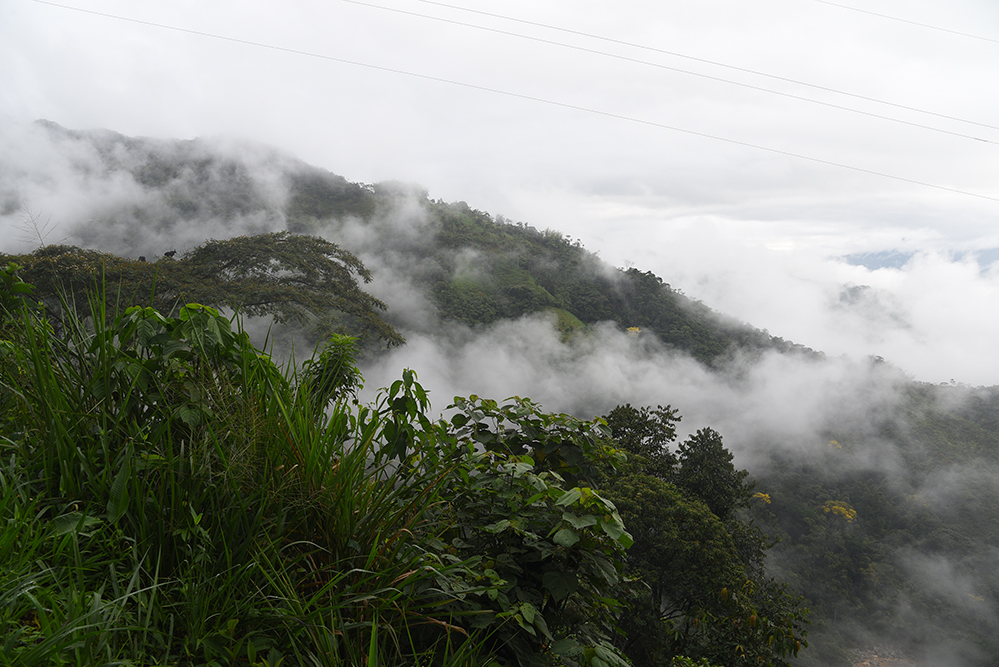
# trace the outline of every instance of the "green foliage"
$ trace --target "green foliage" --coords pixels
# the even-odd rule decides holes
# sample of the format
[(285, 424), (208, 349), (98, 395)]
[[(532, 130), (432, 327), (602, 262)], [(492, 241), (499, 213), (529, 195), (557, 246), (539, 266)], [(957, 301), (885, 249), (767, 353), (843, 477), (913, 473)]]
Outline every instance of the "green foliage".
[[(849, 664), (849, 656), (839, 654), (836, 647), (848, 646), (854, 622), (871, 632), (894, 637), (914, 653), (943, 646), (970, 664), (987, 664), (986, 656), (999, 654), (995, 629), (981, 612), (999, 602), (999, 581), (993, 574), (992, 555), (999, 542), (999, 487), (995, 482), (997, 452), (994, 427), (999, 410), (996, 389), (911, 383), (903, 387), (902, 402), (893, 412), (881, 414), (870, 429), (860, 430), (843, 423), (811, 447), (810, 456), (774, 455), (763, 467), (759, 483), (768, 489), (772, 503), (757, 508), (757, 519), (782, 542), (773, 550), (771, 562), (783, 570), (786, 580), (806, 597), (817, 618), (810, 639), (819, 648), (806, 654), (806, 664)], [(963, 592), (956, 584), (928, 586), (926, 577), (912, 563), (946, 564), (946, 582), (965, 582)], [(890, 474), (859, 463), (873, 451), (897, 453)], [(917, 626), (911, 617), (933, 618), (933, 624)]]
[[(627, 614), (594, 606), (591, 639), (558, 638), (552, 609), (541, 614), (553, 636), (544, 659), (605, 661), (602, 635), (621, 648), (613, 618), (654, 651), (626, 650), (635, 664), (666, 664), (684, 641), (692, 661), (728, 646), (718, 664), (772, 655), (753, 652), (764, 619), (799, 622), (801, 605), (763, 575), (763, 553), (816, 608), (812, 656), (840, 656), (847, 637), (828, 630), (844, 619), (895, 637), (913, 632), (897, 610), (910, 609), (937, 622), (913, 642), (967, 646), (969, 660), (999, 653), (989, 611), (999, 600), (992, 553), (999, 545), (999, 493), (991, 475), (999, 461), (999, 390), (906, 383), (901, 408), (867, 432), (836, 424), (836, 449), (819, 442), (815, 459), (778, 456), (758, 468), (767, 501), (744, 507), (751, 490), (712, 431), (674, 447), (676, 412), (623, 407), (607, 416), (617, 446), (631, 455), (629, 464), (605, 455), (602, 429), (591, 429), (596, 448), (567, 421), (539, 412), (523, 419), (487, 405), (485, 422), (458, 405), (466, 424), (430, 422), (425, 393), (409, 371), (374, 406), (362, 408), (349, 400), (359, 380), (347, 338), (336, 339), (299, 371), (279, 372), (216, 312), (187, 303), (268, 314), (311, 327), (317, 341), (336, 333), (399, 343), (402, 339), (382, 319), (383, 307), (358, 289), (366, 274), (345, 248), (281, 233), (209, 243), (185, 256), (140, 262), (84, 249), (53, 245), (30, 255), (2, 258), (0, 273), (0, 424), (3, 470), (0, 588), (5, 656), (31, 662), (109, 663), (144, 650), (152, 663), (277, 662), (363, 662), (372, 650), (387, 660), (487, 662), (476, 647), (512, 642), (537, 649), (539, 626), (527, 619), (519, 595), (565, 597), (566, 614), (583, 613), (570, 577), (531, 578), (483, 566), (490, 560), (449, 540), (462, 497), (480, 508), (459, 525), (491, 550), (513, 549), (532, 562), (574, 568), (578, 552), (612, 537), (588, 523), (603, 505), (581, 507), (567, 518), (551, 507), (557, 499), (587, 488), (614, 504), (636, 541), (609, 597), (627, 603)], [(364, 186), (273, 153), (236, 158), (203, 142), (160, 142), (103, 132), (78, 133), (42, 123), (57, 135), (90, 142), (106, 173), (141, 183), (147, 198), (85, 212), (74, 228), (85, 246), (115, 229), (127, 243), (139, 228), (165, 239), (178, 225), (211, 222), (233, 230), (278, 225), (331, 238), (346, 217), (371, 226), (374, 252), (401, 269), (433, 300), (441, 317), (476, 325), (537, 312), (554, 313), (564, 339), (601, 320), (636, 329), (711, 365), (738, 353), (810, 351), (715, 314), (647, 271), (610, 269), (570, 238), (391, 185)], [(949, 566), (976, 587), (955, 597), (924, 587), (905, 567), (906, 547)], [(418, 205), (419, 234), (386, 234), (381, 213), (403, 214), (401, 202)], [(651, 586), (674, 589), (689, 611), (665, 623)], [(694, 563), (697, 545), (666, 524), (689, 520), (715, 557)], [(862, 451), (892, 451), (894, 475), (870, 472)], [(286, 200), (255, 179), (264, 170), (289, 186)], [(662, 565), (668, 547), (692, 569), (677, 573)], [(536, 543), (514, 523), (489, 533), (512, 515), (529, 524)], [(783, 541), (773, 550), (758, 524)], [(99, 306), (87, 297), (97, 281), (102, 289)], [(46, 303), (48, 320), (37, 319), (36, 298)], [(544, 486), (546, 499), (522, 505)]]
[[(280, 232), (205, 243), (177, 260), (166, 257), (155, 263), (131, 260), (95, 251), (66, 246), (46, 246), (31, 254), (12, 258), (23, 266), (22, 276), (38, 288), (38, 295), (56, 311), (61, 304), (86, 316), (87, 295), (98, 288), (106, 298), (105, 308), (113, 309), (134, 303), (149, 303), (163, 313), (174, 314), (182, 304), (194, 302), (234, 309), (246, 315), (272, 315), (277, 322), (295, 322), (312, 325), (320, 335), (345, 329), (386, 341), (389, 345), (401, 345), (405, 339), (377, 314), (387, 306), (362, 290), (357, 278), (369, 283), (371, 275), (356, 256), (323, 239)], [(62, 294), (68, 303), (60, 304)], [(99, 277), (104, 285), (95, 284)]]
[(5, 321), (15, 316), (19, 311), (25, 298), (33, 294), (35, 290), (34, 286), (23, 281), (19, 274), (21, 268), (16, 262), (8, 262), (7, 266), (0, 269), (0, 313)]
[(317, 355), (303, 363), (301, 385), (304, 390), (308, 391), (315, 410), (320, 411), (332, 401), (339, 401), (354, 397), (363, 385), (363, 379), (355, 364), (354, 354), (357, 338), (335, 333), (323, 346)]
[(544, 413), (531, 401), (517, 398), (504, 405), (474, 396), (455, 400), (456, 413), (449, 422), (450, 433), (469, 452), (457, 476), (451, 476), (446, 496), (451, 499), (446, 513), (448, 529), (441, 537), (460, 557), (481, 559), (481, 579), (496, 584), (478, 604), (499, 625), (493, 637), (499, 657), (507, 655), (523, 666), (545, 664), (546, 653), (565, 665), (625, 665), (624, 659), (610, 644), (621, 605), (608, 593), (620, 581), (624, 551), (633, 543), (614, 505), (590, 484), (598, 466), (618, 463), (621, 457), (604, 443), (605, 427), (601, 420), (583, 422), (568, 415)]
[[(735, 350), (752, 353), (767, 350), (812, 352), (767, 333), (723, 317), (680, 293), (656, 275), (636, 270), (612, 270), (570, 237), (551, 229), (542, 231), (523, 223), (512, 224), (462, 203), (427, 200), (426, 192), (389, 183), (369, 185), (348, 182), (344, 178), (265, 149), (245, 152), (243, 160), (205, 141), (166, 142), (127, 137), (111, 132), (74, 132), (42, 120), (41, 124), (55, 137), (86, 142), (100, 159), (106, 173), (136, 180), (151, 192), (149, 198), (130, 205), (98, 209), (76, 228), (85, 244), (93, 244), (108, 229), (120, 229), (126, 239), (137, 228), (150, 229), (165, 237), (178, 225), (222, 221), (235, 229), (264, 220), (271, 226), (283, 219), (294, 234), (320, 234), (331, 239), (347, 217), (371, 226), (379, 238), (373, 249), (392, 264), (398, 252), (405, 256), (410, 278), (433, 300), (441, 317), (475, 325), (552, 309), (562, 310), (586, 325), (612, 320), (622, 328), (639, 327), (675, 349), (686, 351), (705, 364), (725, 359)], [(412, 240), (377, 229), (381, 217), (400, 213), (400, 201), (419, 204), (422, 233)], [(126, 267), (121, 304), (148, 303), (152, 282), (140, 268)], [(242, 297), (224, 302), (187, 289), (173, 300), (151, 304), (165, 312), (191, 301), (217, 306), (250, 301)], [(323, 322), (318, 338), (343, 325), (348, 333), (361, 334), (347, 322)], [(273, 196), (275, 182), (259, 178), (264, 172), (288, 187), (286, 199)], [(461, 259), (475, 253), (474, 276), (467, 275)], [(376, 326), (368, 332), (387, 341), (396, 340)], [(32, 275), (28, 280), (42, 287), (43, 275)], [(329, 307), (309, 314), (322, 318)], [(87, 281), (98, 273), (82, 271)], [(115, 288), (117, 275), (108, 282)]]
[(409, 370), (369, 407), (347, 401), (359, 381), (350, 338), (335, 338), (301, 369), (282, 373), (232, 322), (210, 307), (189, 303), (174, 319), (148, 306), (107, 314), (101, 297), (94, 297), (86, 323), (68, 308), (58, 337), (43, 315), (22, 305), (9, 325), (13, 343), (5, 344), (2, 383), (13, 412), (2, 428), (5, 456), (0, 474), (0, 661), (22, 665), (106, 663), (127, 660), (139, 664), (483, 664), (624, 666), (628, 662), (612, 643), (621, 606), (613, 596), (631, 539), (614, 505), (591, 485), (599, 470), (622, 460), (607, 444), (604, 423), (545, 413), (523, 398), (502, 406), (476, 397), (457, 399), (451, 421), (430, 421), (426, 393)]
[(689, 658), (682, 656), (674, 656), (670, 663), (669, 662), (670, 667), (716, 667), (705, 658), (695, 661)]
[(717, 591), (740, 581), (744, 575), (732, 538), (719, 518), (700, 500), (686, 495), (674, 486), (649, 475), (634, 472), (616, 479), (613, 490), (608, 492), (620, 509), (637, 542), (628, 555), (628, 563), (634, 565), (633, 570), (650, 589), (652, 599), (661, 601), (658, 616), (664, 620), (686, 615), (699, 606), (708, 606)]
[(670, 480), (678, 462), (677, 457), (670, 447), (676, 436), (675, 424), (680, 421), (680, 415), (670, 406), (659, 406), (654, 410), (648, 407), (637, 409), (628, 404), (623, 406), (618, 406), (607, 415), (607, 422), (613, 437), (623, 450), (642, 457), (647, 462), (645, 472), (663, 480)]
[(702, 501), (722, 521), (729, 519), (737, 509), (748, 507), (754, 486), (746, 481), (749, 472), (735, 469), (732, 453), (725, 448), (720, 434), (710, 428), (702, 429), (679, 445), (676, 452), (672, 451), (671, 446), (676, 437), (675, 424), (681, 421), (678, 413), (669, 406), (665, 407), (636, 409), (629, 405), (615, 407), (606, 419), (614, 437), (624, 450), (642, 457), (645, 462), (644, 472), (677, 486), (689, 495)]
[(108, 318), (95, 297), (89, 326), (68, 316), (63, 337), (56, 337), (47, 321), (22, 308), (6, 347), (2, 381), (13, 413), (3, 424), (4, 467), (0, 471), (0, 601), (0, 660), (6, 664), (101, 664), (126, 658), (142, 664), (231, 664), (242, 659), (297, 664), (334, 664), (360, 640), (367, 642), (379, 627), (377, 652), (388, 661), (416, 652), (455, 657), (469, 654), (444, 632), (401, 641), (410, 626), (442, 623), (431, 614), (466, 587), (466, 568), (420, 546), (441, 472), (395, 471), (375, 438), (389, 414), (380, 408), (328, 414), (314, 409), (311, 396), (249, 344), (246, 335), (208, 306), (187, 305), (172, 319), (150, 308), (134, 307)]
[[(999, 599), (999, 581), (992, 575), (991, 554), (999, 542), (995, 519), (999, 514), (994, 464), (980, 458), (976, 463), (977, 474), (966, 474), (942, 496), (915, 494), (909, 485), (924, 483), (933, 460), (944, 448), (908, 449), (909, 465), (891, 477), (882, 472), (851, 469), (847, 475), (840, 472), (858, 443), (845, 432), (835, 434), (838, 448), (827, 445), (812, 463), (775, 456), (760, 481), (769, 489), (772, 503), (756, 512), (766, 529), (782, 539), (770, 561), (782, 569), (788, 582), (804, 595), (815, 612), (816, 625), (810, 638), (817, 647), (809, 664), (848, 664), (848, 655), (837, 658), (836, 647), (848, 645), (851, 623), (859, 623), (872, 632), (893, 636), (914, 652), (946, 644), (977, 665), (982, 656), (999, 653), (999, 642), (981, 611)], [(932, 563), (949, 563), (948, 581), (976, 582), (973, 592), (945, 594), (946, 586), (928, 586), (923, 574), (906, 565), (912, 555)], [(914, 634), (912, 620), (899, 612), (902, 607), (915, 616), (935, 619)], [(952, 475), (956, 467), (947, 467), (944, 474)], [(836, 512), (836, 506), (856, 513)]]
[(745, 481), (749, 472), (736, 469), (733, 463), (733, 455), (724, 446), (720, 434), (710, 428), (702, 429), (678, 446), (679, 466), (670, 480), (691, 495), (702, 500), (714, 514), (724, 521), (731, 517), (736, 509), (747, 507), (754, 487)]
[(489, 451), (520, 456), (527, 455), (535, 461), (540, 470), (556, 472), (573, 484), (582, 483), (594, 485), (604, 466), (612, 466), (625, 459), (621, 453), (608, 446), (607, 441), (610, 432), (603, 418), (585, 421), (566, 414), (551, 414), (542, 412), (539, 405), (528, 399), (515, 397), (503, 406), (490, 399), (481, 399), (474, 395), (466, 399), (458, 397), (452, 406), (460, 411), (450, 420), (453, 426), (460, 429), (462, 435)]
[(735, 656), (739, 664), (786, 665), (805, 645), (806, 612), (798, 599), (763, 573), (763, 557), (771, 543), (758, 529), (737, 514), (749, 504), (753, 486), (746, 483), (747, 472), (736, 470), (719, 434), (709, 429), (701, 430), (672, 450), (679, 415), (670, 407), (636, 409), (627, 405), (615, 407), (606, 420), (619, 445), (630, 453), (627, 465), (606, 482), (607, 496), (614, 502), (634, 537), (634, 545), (628, 552), (626, 573), (637, 581), (620, 594), (631, 607), (622, 624), (627, 636), (618, 642), (637, 666), (667, 665), (679, 655), (728, 665)]
[(372, 188), (348, 182), (342, 177), (317, 169), (301, 169), (289, 175), (289, 197), (285, 212), (289, 221), (289, 229), (297, 233), (312, 233), (322, 220), (349, 215), (361, 217), (370, 217), (376, 211), (376, 201)]
[[(462, 203), (425, 202), (430, 228), (437, 237), (411, 250), (431, 260), (415, 278), (432, 296), (441, 317), (475, 325), (552, 309), (569, 314), (573, 321), (585, 325), (614, 320), (622, 329), (635, 326), (653, 333), (668, 346), (687, 351), (706, 364), (727, 357), (736, 347), (746, 350), (809, 351), (732, 320), (726, 320), (703, 305), (689, 299), (652, 274), (633, 269), (612, 271), (573, 240), (551, 230), (540, 232), (529, 225), (501, 222)], [(472, 253), (475, 258), (474, 272), (470, 273), (462, 260)], [(560, 318), (560, 329), (564, 334), (565, 319)]]
[(577, 333), (585, 331), (586, 325), (574, 315), (568, 311), (560, 308), (555, 308), (550, 310), (555, 316), (555, 327), (564, 342), (572, 339)]

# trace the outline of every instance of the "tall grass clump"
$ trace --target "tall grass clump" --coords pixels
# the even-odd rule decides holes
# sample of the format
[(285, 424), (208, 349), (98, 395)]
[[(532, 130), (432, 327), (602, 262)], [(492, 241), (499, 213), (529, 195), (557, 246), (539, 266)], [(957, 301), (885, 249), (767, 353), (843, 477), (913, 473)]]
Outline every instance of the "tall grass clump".
[[(434, 428), (426, 419), (426, 396), (410, 372), (383, 395), (377, 406), (361, 407), (352, 398), (360, 380), (353, 362), (353, 339), (336, 337), (302, 369), (281, 369), (252, 345), (246, 333), (212, 308), (189, 304), (173, 319), (141, 306), (106, 313), (105, 299), (95, 294), (81, 317), (74, 304), (64, 304), (58, 328), (31, 299), (31, 290), (10, 266), (0, 272), (0, 407), (0, 664), (147, 665), (297, 665), (481, 664), (488, 661), (458, 618), (476, 613), (459, 600), (483, 592), (468, 566), (438, 542), (442, 483), (452, 469), (456, 441), (425, 442)], [(422, 442), (434, 451), (432, 466), (406, 463)]]
[(455, 399), (451, 420), (430, 420), (428, 395), (408, 369), (369, 406), (354, 398), (362, 380), (353, 360), (355, 339), (336, 335), (300, 366), (280, 367), (253, 345), (237, 320), (208, 307), (189, 303), (173, 318), (141, 305), (110, 313), (99, 289), (84, 306), (63, 301), (56, 322), (33, 299), (11, 264), (0, 273), (0, 665), (351, 665), (627, 667), (614, 644), (624, 550), (633, 542), (613, 505), (592, 488), (600, 470), (612, 470), (622, 456), (609, 444), (606, 422), (545, 413), (525, 398), (503, 404), (475, 397)]

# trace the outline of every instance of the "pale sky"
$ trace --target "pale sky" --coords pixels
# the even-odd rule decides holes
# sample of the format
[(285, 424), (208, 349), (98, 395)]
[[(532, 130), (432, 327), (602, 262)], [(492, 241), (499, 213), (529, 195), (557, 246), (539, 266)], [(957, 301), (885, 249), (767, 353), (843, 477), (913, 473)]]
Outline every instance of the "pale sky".
[[(840, 0), (739, 0), (571, 2), (379, 0), (370, 4), (340, 0), (286, 2), (67, 0), (64, 6), (27, 0), (0, 0), (0, 124), (15, 125), (45, 118), (72, 129), (108, 128), (127, 135), (181, 138), (226, 134), (272, 145), (354, 181), (397, 180), (421, 184), (432, 196), (571, 235), (611, 264), (653, 271), (690, 296), (772, 333), (836, 355), (881, 355), (921, 380), (999, 385), (999, 85), (999, 4), (991, 0)], [(912, 258), (901, 267), (874, 270), (845, 262), (842, 256), (892, 251)], [(839, 299), (844, 286), (870, 285), (858, 302)]]

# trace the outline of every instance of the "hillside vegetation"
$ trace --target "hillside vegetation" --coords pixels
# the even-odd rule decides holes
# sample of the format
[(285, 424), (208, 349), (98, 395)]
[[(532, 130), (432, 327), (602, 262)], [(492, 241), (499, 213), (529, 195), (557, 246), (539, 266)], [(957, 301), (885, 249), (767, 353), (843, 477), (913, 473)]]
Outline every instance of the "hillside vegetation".
[[(802, 657), (805, 664), (848, 663), (847, 647), (872, 646), (875, 637), (891, 637), (891, 643), (915, 655), (933, 656), (933, 660), (985, 666), (999, 665), (999, 643), (995, 612), (999, 605), (999, 576), (994, 566), (999, 543), (999, 389), (905, 383), (900, 389), (904, 398), (898, 409), (861, 428), (830, 429), (828, 441), (807, 457), (774, 453), (765, 464), (756, 467), (758, 484), (769, 491), (771, 501), (755, 515), (762, 529), (782, 540), (768, 563), (797, 590), (803, 592), (815, 612), (811, 655)], [(877, 451), (893, 453), (893, 460), (877, 467), (860, 463)]]
[[(77, 132), (40, 120), (41, 125), (58, 141), (82, 141), (94, 150), (94, 159), (106, 173), (125, 174), (142, 187), (139, 199), (124, 206), (118, 199), (101, 205), (74, 229), (86, 247), (116, 254), (103, 260), (120, 267), (124, 255), (159, 263), (173, 246), (162, 246), (162, 239), (188, 235), (188, 228), (208, 225), (224, 237), (279, 231), (323, 236), (339, 243), (347, 221), (368, 228), (369, 239), (364, 249), (402, 271), (429, 296), (440, 319), (476, 325), (542, 311), (553, 311), (567, 334), (600, 321), (613, 321), (623, 328), (636, 327), (654, 334), (669, 347), (689, 353), (702, 362), (712, 363), (736, 351), (811, 351), (721, 315), (687, 297), (649, 271), (613, 269), (561, 232), (504, 221), (464, 204), (429, 199), (425, 191), (395, 183), (366, 186), (266, 149), (238, 153), (201, 141), (167, 141), (127, 137), (110, 131)], [(181, 304), (188, 293), (204, 300), (195, 286), (202, 273), (195, 272), (182, 287), (167, 283), (159, 291)], [(148, 293), (150, 283), (125, 274), (124, 281), (131, 294)], [(192, 247), (179, 249), (200, 266), (205, 262)], [(10, 257), (31, 271), (35, 262), (26, 256)], [(7, 193), (7, 205), (17, 208), (17, 193)], [(81, 274), (95, 269), (94, 261), (77, 269)], [(344, 246), (344, 250), (360, 255), (360, 248)], [(177, 270), (170, 275), (177, 281), (185, 273)], [(131, 255), (108, 245), (132, 249)]]
[[(999, 389), (918, 384), (875, 357), (851, 400), (806, 437), (781, 431), (724, 434), (752, 456), (751, 476), (737, 470), (718, 433), (706, 428), (677, 443), (674, 407), (609, 406), (604, 416), (548, 414), (526, 398), (500, 404), (469, 396), (449, 407), (449, 421), (433, 420), (414, 375), (408, 374), (367, 408), (350, 402), (351, 361), (316, 374), (354, 346), (369, 360), (413, 334), (442, 337), (456, 325), (475, 333), (526, 315), (547, 314), (570, 353), (605, 322), (693, 359), (726, 390), (774, 355), (818, 365), (824, 355), (716, 313), (648, 271), (616, 269), (560, 232), (511, 221), (398, 184), (361, 185), (273, 151), (125, 137), (111, 132), (75, 132), (48, 124), (53, 140), (90, 147), (87, 178), (130, 179), (139, 186), (126, 199), (96, 200), (72, 229), (77, 243), (0, 257), (13, 290), (15, 273), (34, 287), (45, 313), (9, 306), (5, 326), (5, 427), (12, 468), (4, 473), (7, 514), (27, 537), (0, 552), (12, 563), (0, 599), (9, 600), (10, 651), (70, 651), (94, 604), (113, 600), (119, 639), (154, 647), (141, 661), (246, 662), (272, 648), (291, 661), (363, 662), (372, 650), (391, 664), (480, 664), (484, 661), (659, 665), (690, 658), (720, 664), (850, 665), (849, 650), (891, 641), (924, 664), (999, 665)], [(280, 370), (213, 308), (272, 316), (319, 345), (340, 340), (306, 365)], [(414, 319), (405, 299), (366, 293), (368, 265), (407, 288), (432, 310)], [(358, 484), (357, 502), (378, 504), (363, 530), (330, 493)], [(193, 322), (227, 341), (223, 357), (212, 357)], [(226, 568), (211, 575), (226, 583), (214, 593), (190, 562)], [(368, 538), (330, 547), (338, 521)], [(370, 589), (339, 588), (337, 572), (372, 582)], [(120, 644), (95, 644), (106, 661), (129, 652)], [(148, 553), (128, 547), (132, 565), (116, 560), (119, 545), (148, 544)], [(808, 648), (799, 652), (805, 607), (811, 608)], [(4, 211), (18, 209), (18, 192), (0, 191)], [(131, 598), (164, 591), (161, 609)], [(178, 493), (204, 498), (204, 511), (176, 499)], [(309, 389), (311, 381), (327, 387), (331, 403)], [(391, 568), (377, 544), (391, 537)], [(51, 602), (29, 602), (35, 588), (53, 596)], [(73, 551), (83, 544), (100, 545), (99, 556)], [(74, 572), (73, 588), (60, 584), (64, 566)], [(80, 482), (52, 482), (72, 469)], [(377, 487), (392, 498), (370, 501)], [(119, 384), (98, 387), (103, 373)]]
[(675, 665), (739, 663), (783, 665), (805, 645), (801, 604), (762, 572), (766, 539), (738, 517), (752, 493), (715, 432), (702, 432), (681, 445), (678, 459), (668, 452), (675, 414), (624, 409), (609, 422), (543, 412), (527, 398), (502, 404), (475, 396), (455, 399), (451, 419), (431, 420), (426, 393), (409, 370), (372, 407), (352, 399), (362, 379), (353, 364), (353, 339), (336, 335), (313, 357), (282, 372), (234, 323), (206, 305), (187, 304), (173, 318), (142, 305), (108, 312), (104, 293), (92, 292), (86, 322), (66, 303), (57, 330), (11, 263), (0, 274), (0, 394), (3, 461), (0, 467), (0, 658), (5, 664), (362, 665)]

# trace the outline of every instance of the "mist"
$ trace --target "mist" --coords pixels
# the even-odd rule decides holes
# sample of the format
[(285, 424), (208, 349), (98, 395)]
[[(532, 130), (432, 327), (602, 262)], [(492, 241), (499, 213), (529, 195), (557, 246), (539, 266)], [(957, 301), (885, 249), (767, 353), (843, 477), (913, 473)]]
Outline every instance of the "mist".
[[(209, 239), (275, 231), (286, 227), (282, 209), (288, 192), (282, 176), (295, 164), (290, 157), (255, 144), (224, 137), (185, 142), (150, 139), (133, 139), (104, 130), (78, 135), (49, 124), (37, 123), (25, 126), (0, 125), (0, 228), (3, 240), (0, 250), (7, 253), (24, 252), (44, 244), (65, 244), (101, 250), (128, 257), (146, 256), (152, 259), (169, 250), (187, 251)], [(196, 172), (191, 164), (212, 164), (206, 171)], [(182, 163), (188, 166), (178, 172), (173, 165)], [(227, 201), (242, 196), (245, 201)]]
[[(367, 385), (362, 397), (371, 400), (406, 368), (416, 369), (436, 411), (444, 411), (454, 397), (475, 394), (500, 400), (514, 396), (529, 397), (549, 410), (584, 417), (605, 415), (617, 405), (669, 405), (679, 411), (678, 437), (680, 441), (706, 426), (720, 432), (738, 467), (748, 469), (765, 493), (774, 491), (767, 480), (788, 476), (787, 468), (805, 467), (807, 478), (831, 490), (850, 480), (872, 479), (915, 522), (931, 521), (946, 535), (946, 524), (973, 525), (999, 517), (999, 468), (978, 461), (947, 465), (926, 474), (914, 462), (930, 456), (918, 439), (884, 437), (886, 424), (902, 432), (916, 427), (906, 412), (912, 377), (880, 359), (766, 353), (754, 358), (736, 357), (713, 371), (686, 355), (664, 348), (653, 336), (628, 334), (606, 322), (569, 341), (564, 341), (548, 316), (530, 316), (476, 328), (452, 324), (434, 334), (407, 331), (408, 344), (363, 365)], [(955, 535), (956, 542), (930, 542), (883, 545), (888, 571), (869, 575), (907, 582), (901, 590), (884, 589), (882, 620), (894, 628), (882, 635), (841, 616), (829, 620), (841, 641), (876, 647), (881, 659), (891, 650), (922, 665), (961, 667), (988, 664), (990, 656), (963, 638), (969, 626), (993, 636), (999, 629), (995, 593), (999, 588), (995, 567), (999, 547), (989, 537), (983, 544)], [(806, 588), (807, 583), (794, 580), (800, 557), (793, 549), (777, 548), (770, 557), (771, 572)], [(939, 409), (949, 414), (962, 409), (976, 390), (949, 386)], [(818, 635), (817, 651), (829, 650), (829, 640)], [(866, 507), (854, 496), (863, 523)]]
[[(853, 248), (771, 248), (739, 230), (738, 220), (673, 220), (650, 232), (646, 243), (628, 246), (636, 237), (627, 233), (606, 246), (608, 261), (632, 253), (618, 264), (653, 270), (667, 282), (718, 311), (826, 354), (738, 353), (711, 368), (663, 344), (650, 332), (629, 333), (606, 321), (567, 338), (555, 329), (553, 316), (539, 314), (472, 327), (442, 320), (417, 279), (430, 268), (420, 250), (433, 239), (426, 192), (416, 185), (389, 183), (371, 186), (391, 194), (389, 205), (368, 220), (347, 216), (315, 222), (315, 232), (357, 254), (375, 277), (365, 288), (388, 305), (386, 318), (408, 338), (405, 346), (361, 357), (364, 402), (412, 368), (430, 395), (434, 413), (443, 413), (455, 396), (529, 397), (548, 410), (586, 418), (609, 413), (616, 405), (671, 406), (680, 412), (679, 439), (708, 426), (720, 432), (738, 465), (765, 479), (777, 461), (791, 460), (814, 467), (818, 478), (830, 482), (875, 474), (898, 496), (930, 510), (936, 521), (958, 520), (983, 497), (999, 498), (999, 470), (973, 462), (956, 462), (924, 474), (912, 472), (911, 453), (883, 434), (887, 422), (902, 431), (913, 428), (903, 410), (914, 381), (989, 384), (999, 381), (993, 360), (999, 311), (982, 305), (996, 302), (999, 265), (971, 251), (959, 256), (935, 249), (913, 252), (900, 267), (871, 269), (843, 259)], [(157, 257), (170, 249), (183, 253), (206, 241), (287, 228), (288, 174), (305, 166), (289, 155), (230, 137), (183, 142), (131, 139), (105, 131), (79, 135), (40, 124), (0, 128), (0, 252), (27, 252), (45, 242), (78, 245), (129, 257)], [(920, 638), (939, 635), (970, 619), (999, 631), (992, 591), (999, 589), (994, 570), (999, 545), (973, 544), (959, 560), (932, 545), (905, 544), (895, 550), (892, 567), (919, 586), (890, 601), (896, 623), (909, 629), (896, 640), (918, 648), (925, 664), (974, 665), (983, 657), (955, 642), (927, 646)], [(942, 396), (935, 408), (947, 414), (963, 411), (977, 391), (968, 387)], [(474, 249), (455, 248), (454, 263), (460, 276), (475, 275), (481, 260)], [(944, 600), (954, 616), (942, 620), (926, 614), (927, 597)], [(793, 570), (794, 553), (781, 553), (774, 563), (779, 571)], [(261, 339), (269, 324), (254, 321), (250, 329)], [(593, 269), (615, 276), (614, 265), (608, 262)], [(290, 345), (295, 338), (278, 336), (279, 345)], [(279, 347), (274, 355), (287, 358), (291, 350)], [(171, 165), (208, 164), (203, 170)]]

